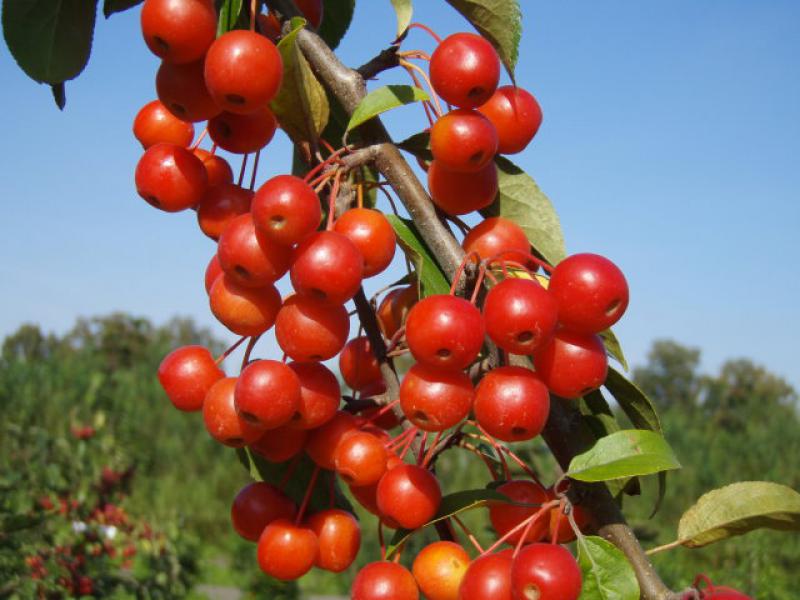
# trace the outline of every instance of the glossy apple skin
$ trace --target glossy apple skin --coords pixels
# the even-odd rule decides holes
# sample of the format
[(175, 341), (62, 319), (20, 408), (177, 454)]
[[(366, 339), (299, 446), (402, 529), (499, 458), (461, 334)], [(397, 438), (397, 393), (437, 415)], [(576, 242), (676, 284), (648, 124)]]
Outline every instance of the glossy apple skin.
[(270, 284), (259, 288), (243, 287), (224, 273), (212, 285), (209, 297), (210, 308), (215, 317), (232, 332), (242, 336), (254, 336), (259, 335), (271, 328), (281, 307), (281, 298), (276, 288)]
[(160, 143), (148, 148), (138, 162), (135, 173), (135, 183), (138, 194), (152, 206), (166, 212), (179, 212), (198, 205), (207, 189), (207, 173), (201, 161), (187, 149), (173, 144)]
[(512, 600), (511, 589), (511, 573), (513, 548), (475, 559), (471, 562), (462, 580), (459, 590), (458, 600)]
[(504, 258), (518, 262), (524, 262), (524, 255), (530, 252), (530, 244), (524, 231), (517, 224), (510, 220), (502, 217), (491, 217), (484, 220), (470, 230), (465, 237), (462, 243), (465, 252), (476, 252), (482, 260), (495, 259), (500, 260)]
[[(489, 508), (490, 521), (498, 536), (503, 536), (527, 518), (538, 512), (539, 508), (534, 507), (520, 506), (498, 502), (493, 502)], [(528, 480), (513, 480), (503, 484), (497, 488), (498, 492), (507, 496), (513, 502), (520, 504), (542, 505), (552, 499), (547, 490), (536, 482)], [(534, 522), (525, 538), (527, 543), (543, 540), (548, 532), (550, 519), (549, 514), (544, 513)], [(520, 529), (507, 540), (509, 544), (516, 544), (523, 537), (524, 529)]]
[(236, 154), (246, 154), (256, 152), (266, 146), (272, 139), (278, 126), (277, 120), (269, 108), (265, 106), (245, 115), (225, 111), (209, 119), (208, 128), (209, 136), (220, 148)]
[(202, 148), (197, 147), (192, 151), (202, 162), (206, 169), (208, 180), (208, 189), (221, 185), (233, 183), (233, 173), (229, 164), (225, 159)]
[(344, 411), (338, 411), (334, 417), (319, 428), (314, 431), (306, 446), (306, 453), (315, 463), (324, 469), (335, 470), (335, 453), (339, 444), (347, 434), (358, 429), (359, 421), (351, 414)]
[(511, 571), (512, 594), (514, 600), (527, 600), (532, 597), (541, 600), (578, 600), (582, 587), (581, 571), (576, 560), (568, 550), (562, 546), (545, 543), (534, 543), (522, 548), (514, 561)]
[(277, 341), (282, 350), (295, 361), (322, 361), (330, 359), (337, 355), (345, 345), (350, 329), (350, 321), (347, 311), (343, 305), (322, 303), (316, 300), (294, 295), (286, 299), (275, 321)]
[(403, 527), (409, 529), (415, 529), (425, 524), (435, 515), (441, 501), (441, 490), (436, 477), (427, 470), (413, 465), (402, 464), (388, 470), (378, 484), (376, 499), (380, 513), (389, 517)]
[(218, 240), (228, 224), (236, 218), (249, 212), (253, 196), (253, 192), (237, 185), (228, 183), (215, 186), (209, 186), (197, 207), (197, 217), (200, 230), (212, 239)]
[(469, 555), (459, 544), (449, 541), (438, 541), (425, 546), (419, 553), (412, 564), (412, 573), (425, 597), (429, 600), (458, 600), (458, 591), (462, 580), (470, 563)]
[(357, 555), (361, 545), (361, 533), (359, 523), (351, 513), (337, 509), (329, 509), (311, 515), (307, 520), (307, 525), (317, 536), (319, 543), (319, 551), (314, 564), (318, 567), (335, 573), (339, 573), (350, 567)]
[(357, 487), (376, 484), (387, 470), (387, 453), (383, 440), (366, 431), (353, 431), (345, 435), (339, 443), (334, 453), (334, 461), (337, 474), (349, 485)]
[(551, 339), (555, 332), (558, 324), (558, 306), (552, 295), (535, 280), (509, 278), (492, 287), (487, 294), (484, 302), (483, 313), (487, 334), (500, 348), (514, 354), (531, 355)]
[(390, 223), (380, 211), (366, 208), (353, 208), (343, 213), (336, 221), (333, 230), (346, 236), (358, 249), (362, 256), (364, 262), (363, 277), (368, 278), (383, 272), (390, 264), (395, 254), (396, 248), (396, 235)]
[(368, 387), (384, 382), (378, 361), (373, 352), (369, 340), (366, 336), (360, 336), (347, 342), (339, 356), (339, 367), (343, 378), (350, 388), (361, 391)]
[(236, 383), (236, 378), (225, 378), (219, 380), (210, 388), (203, 405), (203, 417), (206, 428), (211, 436), (220, 443), (230, 447), (239, 448), (254, 442), (262, 435), (263, 431), (254, 427), (239, 417), (235, 407), (234, 396), (234, 390)]
[(482, 113), (469, 109), (456, 109), (439, 118), (431, 129), (430, 140), (431, 151), (435, 160), (450, 170), (462, 172), (476, 172), (486, 167), (488, 163), (494, 159), (498, 145), (498, 137), (494, 126)]
[(445, 38), (438, 46), (430, 58), (430, 78), (436, 92), (447, 102), (460, 108), (475, 108), (488, 101), (497, 88), (500, 75), (500, 62), (496, 51), (488, 41), (479, 35), (471, 33), (456, 33)]
[(248, 212), (232, 218), (222, 231), (218, 245), (218, 255), (223, 271), (240, 285), (247, 287), (261, 287), (276, 282), (287, 272), (292, 260), (292, 254), (290, 249), (272, 242), (260, 235), (255, 227), (251, 214)]
[(184, 147), (190, 146), (194, 135), (194, 129), (193, 125), (177, 118), (158, 100), (153, 100), (141, 108), (135, 118), (133, 125), (133, 133), (144, 149), (159, 143), (169, 143)]
[(462, 371), (437, 368), (418, 363), (412, 366), (404, 377), (400, 387), (400, 403), (404, 413), (411, 422), (422, 430), (438, 432), (446, 430), (462, 421), (469, 413), (473, 405), (474, 389), (470, 378)]
[(335, 416), (341, 400), (341, 389), (337, 378), (326, 366), (318, 362), (291, 362), (287, 365), (297, 374), (300, 382), (300, 399), (297, 411), (288, 425), (296, 429), (310, 430), (320, 427)]
[(231, 511), (231, 519), (234, 528), (240, 536), (250, 541), (257, 541), (266, 526), (277, 519), (294, 519), (296, 511), (296, 506), (293, 501), (275, 486), (266, 482), (252, 482), (241, 489), (237, 494), (232, 504)]
[(247, 365), (240, 373), (235, 390), (235, 399), (237, 411), (241, 417), (253, 425), (267, 430), (277, 428), (287, 424), (298, 410), (301, 394), (300, 381), (295, 371), (285, 364), (274, 360), (255, 360)]
[(539, 435), (546, 424), (550, 409), (550, 400), (548, 388), (534, 372), (527, 368), (511, 366), (504, 366), (494, 369), (485, 375), (476, 388), (474, 409), (477, 422), (492, 436), (505, 442), (517, 442), (531, 439)]
[(290, 271), (291, 282), (298, 294), (331, 304), (343, 304), (352, 298), (361, 286), (364, 266), (363, 258), (356, 245), (345, 236), (334, 231), (321, 231), (310, 235), (297, 246), (294, 253), (294, 258)]
[(195, 345), (181, 347), (168, 354), (161, 362), (158, 371), (158, 378), (168, 397), (175, 407), (180, 410), (189, 412), (201, 410), (208, 390), (219, 380), (225, 376), (207, 348)]
[(498, 87), (490, 99), (477, 109), (492, 122), (496, 129), (498, 137), (498, 152), (502, 154), (515, 154), (524, 150), (533, 139), (540, 127), (543, 119), (541, 107), (533, 95), (522, 88), (510, 85)]
[(214, 102), (205, 85), (202, 60), (185, 64), (172, 64), (164, 61), (159, 68), (156, 77), (156, 89), (158, 98), (169, 111), (179, 119), (189, 122), (196, 122), (208, 120), (220, 114), (222, 109)]
[(301, 179), (291, 175), (279, 175), (270, 179), (257, 190), (252, 205), (253, 219), (257, 228), (263, 235), (276, 243), (286, 246), (292, 246), (319, 228), (322, 212), (319, 198), (312, 188)]
[(534, 353), (534, 363), (537, 373), (553, 394), (570, 399), (576, 399), (600, 387), (604, 382), (607, 375), (608, 361), (603, 342), (599, 336), (582, 334), (561, 329), (556, 331), (553, 337)]
[(284, 463), (293, 458), (303, 451), (309, 435), (308, 431), (286, 425), (265, 431), (259, 439), (248, 446), (251, 450), (269, 462), (276, 463)]
[(450, 170), (434, 159), (428, 169), (428, 188), (432, 199), (435, 205), (446, 213), (454, 216), (467, 214), (487, 207), (493, 203), (498, 191), (498, 180), (497, 169), (494, 162), (490, 162), (479, 171), (468, 173)]
[(362, 568), (355, 577), (351, 590), (350, 600), (419, 600), (419, 590), (413, 576), (406, 568), (399, 564), (385, 561), (371, 563)]
[(188, 63), (201, 59), (216, 37), (217, 17), (212, 0), (145, 0), (142, 9), (140, 19), (143, 37), (149, 49), (157, 56), (169, 62), (177, 64)]
[(257, 559), (262, 572), (284, 581), (296, 580), (305, 574), (313, 567), (318, 551), (319, 545), (317, 537), (313, 531), (307, 527), (295, 525), (292, 521), (285, 519), (276, 519), (265, 528), (258, 541)]

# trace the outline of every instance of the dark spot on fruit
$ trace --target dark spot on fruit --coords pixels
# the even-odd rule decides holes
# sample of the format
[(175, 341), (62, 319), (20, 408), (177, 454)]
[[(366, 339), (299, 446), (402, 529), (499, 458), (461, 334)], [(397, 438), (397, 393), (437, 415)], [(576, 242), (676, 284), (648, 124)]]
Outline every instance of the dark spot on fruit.
[(327, 294), (323, 291), (317, 288), (313, 288), (310, 290), (310, 295), (317, 299), (324, 301), (328, 300)]
[(153, 36), (153, 41), (160, 51), (164, 53), (168, 52), (170, 48), (168, 42), (159, 36)]
[(295, 411), (295, 412), (292, 417), (291, 420), (296, 421), (300, 420), (302, 417), (301, 413), (299, 411)]
[(594, 391), (595, 388), (593, 387), (587, 387), (582, 390), (581, 391), (579, 395), (582, 396), (584, 396), (593, 391)]
[(448, 348), (441, 348), (436, 351), (436, 355), (441, 358), (444, 359), (450, 358), (452, 353), (451, 352)]
[(239, 105), (243, 105), (246, 103), (246, 99), (242, 96), (237, 94), (227, 94), (225, 97), (228, 102), (232, 104)]
[(246, 411), (242, 411), (238, 413), (240, 417), (247, 422), (253, 424), (259, 424), (259, 419), (255, 415)]
[(174, 102), (170, 103), (170, 107), (173, 113), (180, 116), (185, 116), (188, 112), (186, 108), (181, 104)]
[(324, 360), (322, 356), (317, 354), (309, 356), (309, 360), (312, 361), (320, 361)]
[(242, 278), (246, 280), (248, 280), (252, 277), (248, 270), (240, 265), (236, 265), (234, 268), (235, 273)]
[(426, 423), (430, 420), (429, 419), (427, 415), (424, 411), (418, 410), (414, 412), (414, 420)]
[(220, 134), (224, 138), (229, 138), (232, 134), (232, 129), (228, 123), (221, 120), (217, 122), (218, 130)]
[(281, 229), (285, 224), (286, 220), (284, 216), (280, 215), (274, 215), (269, 219), (273, 229)]
[(516, 337), (516, 341), (520, 343), (526, 343), (531, 341), (535, 338), (533, 332), (529, 331), (525, 331), (518, 333)]
[(470, 156), (469, 160), (470, 162), (478, 164), (482, 162), (484, 158), (484, 153), (483, 151), (479, 151)]
[(606, 316), (611, 316), (617, 311), (621, 304), (621, 301), (618, 299), (616, 299), (608, 305), (605, 312)]
[(477, 98), (482, 96), (486, 94), (485, 93), (484, 88), (480, 87), (481, 86), (477, 86), (470, 89), (467, 95), (471, 98)]
[(527, 434), (527, 430), (526, 428), (517, 426), (518, 427), (513, 427), (511, 430), (511, 434), (516, 437), (521, 437), (526, 435)]
[(157, 197), (153, 195), (149, 195), (146, 199), (148, 203), (160, 209), (161, 205), (161, 204)]
[(245, 441), (243, 438), (239, 437), (231, 437), (233, 438), (228, 438), (226, 441), (228, 445), (233, 446), (243, 446), (245, 445)]

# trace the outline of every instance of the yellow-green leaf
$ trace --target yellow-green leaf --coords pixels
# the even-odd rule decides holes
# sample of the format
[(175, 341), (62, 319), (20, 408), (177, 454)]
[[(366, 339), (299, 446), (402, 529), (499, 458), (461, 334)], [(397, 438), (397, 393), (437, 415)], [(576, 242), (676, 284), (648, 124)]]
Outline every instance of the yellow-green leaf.
[(378, 115), (394, 108), (416, 102), (428, 100), (429, 96), (422, 89), (408, 85), (387, 85), (379, 88), (371, 92), (364, 97), (354, 111), (347, 125), (347, 132)]

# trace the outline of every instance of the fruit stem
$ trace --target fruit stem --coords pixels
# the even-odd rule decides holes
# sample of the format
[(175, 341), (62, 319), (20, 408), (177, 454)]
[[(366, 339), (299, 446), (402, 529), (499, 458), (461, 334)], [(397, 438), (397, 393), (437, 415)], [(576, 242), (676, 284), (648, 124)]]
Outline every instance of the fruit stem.
[(254, 190), (255, 182), (259, 164), (260, 154), (261, 150), (259, 149), (255, 155), (251, 176), (249, 188), (251, 192)]
[(479, 255), (474, 251), (466, 254), (460, 264), (454, 275), (451, 286), (450, 291), (450, 295), (455, 295), (455, 291), (462, 276), (466, 267), (467, 263), (470, 262), (473, 256), (480, 260)]
[(653, 548), (646, 550), (645, 554), (649, 556), (683, 545), (681, 540), (675, 540), (675, 541)]
[(208, 128), (206, 126), (197, 139), (191, 147), (190, 150), (192, 152), (198, 148), (200, 144), (206, 136), (208, 132)]
[(215, 361), (218, 366), (219, 364), (223, 361), (243, 343), (247, 339), (247, 336), (243, 336), (221, 354)]
[(366, 421), (368, 423), (372, 423), (386, 413), (390, 411), (400, 402), (399, 398), (394, 400), (380, 408), (380, 410)]
[(256, 11), (257, 0), (251, 0), (250, 5), (250, 31), (253, 32), (255, 31)]
[(248, 160), (249, 154), (244, 154), (241, 165), (237, 183), (238, 186), (241, 187), (244, 177), (246, 167)]
[(336, 201), (338, 196), (340, 185), (341, 175), (341, 171), (337, 169), (334, 176), (332, 188), (329, 194), (329, 208), (327, 224), (327, 230), (330, 231), (333, 229), (336, 206)]
[[(437, 95), (429, 78), (425, 71), (418, 66), (406, 60), (400, 59), (399, 63), (409, 74), (417, 87), (422, 87), (414, 73), (416, 72), (425, 84), (429, 91), (434, 104), (436, 116), (441, 117), (443, 113), (438, 95)], [(434, 125), (432, 121), (430, 125)]]
[(415, 428), (412, 427), (403, 431), (394, 438), (387, 443), (386, 446), (387, 450), (392, 449), (399, 446), (403, 444), (408, 436), (415, 432)]
[(383, 532), (383, 522), (379, 517), (377, 520), (378, 536), (380, 547), (380, 552), (381, 560), (384, 561), (386, 560), (386, 547)]
[(408, 430), (414, 433), (408, 436), (408, 440), (405, 445), (402, 451), (399, 455), (400, 460), (403, 460), (410, 449), (416, 437), (418, 430), (416, 427), (412, 427)]
[(438, 431), (433, 441), (429, 450), (421, 463), (421, 467), (427, 467), (429, 464), (432, 458), (443, 433), (442, 431)]
[[(540, 505), (539, 510), (529, 517), (525, 519), (507, 532), (483, 552), (482, 556), (490, 554), (509, 538), (522, 529), (528, 529), (529, 525), (547, 511), (558, 505), (558, 501), (551, 501), (544, 504)], [(524, 535), (522, 539), (524, 540)]]
[(326, 159), (314, 167), (305, 175), (304, 180), (306, 183), (310, 183), (311, 179), (318, 173), (327, 166), (331, 164), (342, 154), (348, 150), (346, 146), (335, 151)]
[(452, 515), (451, 519), (455, 521), (459, 526), (478, 552), (481, 555), (484, 551), (480, 544), (472, 532), (460, 518), (456, 515)]
[(509, 468), (500, 444), (496, 440), (496, 439), (487, 432), (483, 428), (477, 421), (473, 421), (474, 425), (481, 433), (484, 437), (486, 441), (490, 443), (497, 453), (500, 458), (503, 468), (504, 475), (506, 480), (510, 480), (511, 478)]
[(421, 50), (408, 50), (410, 51), (397, 52), (397, 56), (401, 58), (405, 58), (418, 59), (428, 61), (432, 60), (429, 54)]
[(409, 25), (407, 29), (409, 30), (413, 28), (417, 28), (422, 30), (429, 34), (437, 43), (441, 43), (442, 40), (440, 36), (435, 33), (431, 28), (421, 23), (414, 22)]
[(479, 292), (480, 292), (487, 269), (485, 264), (481, 263), (476, 281), (470, 301), (474, 305), (476, 304)]
[(278, 488), (283, 491), (286, 485), (295, 471), (301, 460), (304, 455), (303, 453), (300, 453), (294, 457), (291, 462), (288, 466), (286, 471), (281, 479), (278, 484)]
[(319, 474), (321, 468), (317, 465), (312, 473), (311, 478), (308, 485), (301, 505), (298, 512), (295, 522), (296, 526), (300, 524), (304, 516)]
[(417, 466), (422, 466), (424, 457), (425, 459), (427, 441), (428, 439), (428, 432), (426, 431), (422, 434), (421, 441), (419, 446), (419, 450), (416, 462)]
[(363, 189), (363, 182), (359, 182), (356, 187), (357, 189), (357, 208), (362, 209), (363, 207), (364, 194)]
[(460, 445), (467, 450), (472, 452), (478, 456), (484, 463), (488, 470), (493, 480), (497, 482), (498, 478), (487, 456), (482, 453), (477, 447), (470, 443), (463, 440)]
[(250, 361), (250, 356), (257, 342), (261, 335), (251, 337), (245, 350), (241, 366), (241, 369), (244, 369)]

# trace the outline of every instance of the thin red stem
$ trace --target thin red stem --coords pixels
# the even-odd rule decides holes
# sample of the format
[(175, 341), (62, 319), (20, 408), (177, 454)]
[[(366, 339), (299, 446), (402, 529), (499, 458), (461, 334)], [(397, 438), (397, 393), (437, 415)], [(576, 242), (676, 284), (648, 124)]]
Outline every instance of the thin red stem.
[(237, 185), (241, 187), (243, 182), (244, 176), (249, 154), (245, 154), (243, 157), (239, 174)]
[(457, 515), (454, 515), (450, 518), (455, 521), (459, 526), (470, 541), (478, 552), (479, 554), (483, 554), (484, 551), (480, 544), (470, 529), (463, 522)]
[(427, 467), (429, 463), (432, 458), (436, 448), (441, 438), (443, 431), (438, 431), (433, 441), (427, 454), (421, 464), (423, 467)]
[(477, 299), (478, 295), (482, 285), (487, 270), (485, 264), (481, 264), (476, 282), (473, 291), (470, 301), (475, 306)]
[(428, 437), (428, 433), (429, 432), (425, 431), (422, 436), (418, 454), (417, 459), (417, 466), (422, 466), (425, 455), (426, 446)]
[(385, 444), (387, 449), (392, 449), (401, 446), (405, 442), (406, 438), (417, 432), (413, 427), (403, 431), (394, 438)]
[(507, 532), (489, 547), (485, 551), (482, 555), (486, 555), (490, 554), (509, 538), (522, 529), (527, 528), (532, 521), (534, 521), (547, 511), (558, 505), (558, 501), (550, 501), (540, 506), (539, 510), (529, 517), (525, 519)]
[(438, 43), (442, 43), (442, 38), (435, 33), (431, 28), (425, 25), (420, 23), (414, 22), (409, 25), (407, 29), (417, 28), (422, 30), (426, 32)]
[(494, 481), (498, 479), (491, 464), (486, 456), (475, 446), (465, 441), (462, 441), (461, 446), (469, 451), (473, 452), (475, 454), (482, 460)]
[(219, 364), (223, 361), (243, 343), (243, 342), (249, 338), (247, 336), (243, 336), (233, 344), (227, 349), (217, 358), (215, 362)]
[(336, 203), (340, 186), (341, 172), (337, 169), (333, 182), (329, 197), (329, 210), (327, 222), (327, 230), (329, 231), (333, 229)]
[(302, 459), (304, 454), (300, 453), (293, 458), (286, 471), (280, 481), (278, 485), (279, 489), (283, 491), (286, 485), (296, 470)]
[(260, 337), (260, 335), (256, 336), (252, 336), (249, 341), (245, 351), (241, 365), (241, 369), (245, 368), (249, 362), (252, 351), (257, 342)]
[(384, 406), (365, 422), (372, 423), (383, 415), (392, 410), (400, 402), (399, 398), (392, 401)]
[(495, 450), (500, 458), (502, 464), (505, 479), (510, 479), (510, 470), (509, 468), (500, 444), (495, 439), (495, 438), (485, 431), (481, 425), (475, 421), (474, 424), (477, 429), (481, 432), (485, 439), (485, 440), (489, 442)]
[(318, 466), (315, 467), (308, 485), (301, 505), (298, 511), (295, 521), (296, 525), (300, 523), (304, 516), (319, 474), (321, 468)]
[(206, 136), (208, 132), (208, 128), (206, 127), (201, 133), (200, 135), (191, 147), (190, 149), (192, 152), (198, 148), (200, 144)]
[(334, 151), (329, 157), (314, 167), (305, 175), (304, 179), (308, 184), (314, 176), (327, 166), (331, 164), (342, 154), (348, 150), (348, 147), (343, 147), (338, 150)]
[(400, 460), (403, 460), (410, 449), (416, 437), (418, 431), (416, 427), (413, 427), (409, 430), (413, 432), (413, 434), (409, 436), (408, 440), (405, 445), (402, 451), (399, 455)]
[(463, 274), (467, 264), (471, 260), (473, 256), (479, 259), (479, 255), (473, 251), (465, 255), (458, 268), (454, 276), (453, 281), (451, 285), (450, 291), (450, 295), (455, 295), (455, 291), (459, 281)]

